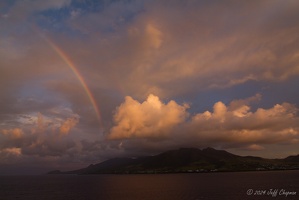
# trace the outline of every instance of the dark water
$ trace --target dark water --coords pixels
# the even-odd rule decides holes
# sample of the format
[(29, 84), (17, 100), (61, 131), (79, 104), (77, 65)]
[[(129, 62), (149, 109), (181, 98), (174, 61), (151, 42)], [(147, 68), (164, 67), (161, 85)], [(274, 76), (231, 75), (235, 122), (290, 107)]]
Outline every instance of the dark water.
[[(167, 200), (186, 199), (190, 200), (211, 199), (211, 200), (220, 199), (238, 200), (243, 199), (283, 199), (287, 200), (294, 199), (299, 199), (299, 171), (275, 171), (271, 172), (246, 172), (224, 173), (183, 174), (135, 175), (86, 175), (82, 176), (72, 175), (55, 175), (33, 176), (0, 176), (0, 200), (18, 199), (23, 200), (31, 199), (42, 200), (68, 200), (73, 199), (86, 200), (91, 199), (104, 200), (117, 199), (140, 200), (144, 199), (159, 200)], [(292, 192), (292, 195), (285, 196), (286, 192)], [(246, 194), (252, 192), (251, 196)]]

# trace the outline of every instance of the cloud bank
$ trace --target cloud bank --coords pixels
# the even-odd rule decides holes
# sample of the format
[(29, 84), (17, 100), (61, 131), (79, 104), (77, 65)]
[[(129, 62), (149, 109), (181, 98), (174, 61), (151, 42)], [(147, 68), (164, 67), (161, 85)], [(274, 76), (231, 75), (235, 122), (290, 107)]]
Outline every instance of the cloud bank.
[(126, 97), (125, 102), (119, 106), (115, 113), (114, 120), (115, 125), (111, 128), (107, 138), (114, 140), (121, 140), (126, 141), (140, 139), (144, 139), (152, 142), (159, 143), (159, 141), (168, 140), (172, 141), (179, 146), (189, 145), (194, 146), (204, 146), (209, 145), (216, 146), (246, 148), (254, 150), (262, 150), (264, 144), (297, 144), (299, 141), (299, 126), (298, 107), (288, 103), (277, 104), (268, 109), (258, 108), (255, 111), (251, 110), (250, 103), (261, 98), (260, 94), (243, 100), (236, 100), (227, 105), (220, 101), (215, 103), (212, 111), (208, 111), (192, 114), (187, 111), (188, 105), (180, 105), (173, 101), (166, 103), (161, 102), (157, 96), (149, 95), (146, 101), (140, 103), (130, 97)]

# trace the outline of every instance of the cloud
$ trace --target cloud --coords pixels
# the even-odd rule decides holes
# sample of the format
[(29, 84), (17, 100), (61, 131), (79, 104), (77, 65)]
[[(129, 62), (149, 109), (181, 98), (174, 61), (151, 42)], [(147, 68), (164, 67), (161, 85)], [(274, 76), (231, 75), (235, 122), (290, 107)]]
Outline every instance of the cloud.
[(17, 139), (22, 137), (23, 135), (23, 131), (19, 128), (15, 128), (13, 129), (3, 129), (2, 131), (2, 135), (4, 135), (12, 139)]
[(162, 42), (161, 35), (162, 35), (161, 31), (160, 31), (151, 24), (148, 24), (146, 27), (146, 34), (148, 39), (149, 45), (153, 47), (154, 48), (158, 48), (160, 47)]
[[(94, 66), (94, 63), (100, 63), (104, 66), (91, 69), (90, 77), (95, 76), (97, 70), (101, 69), (101, 74), (108, 75), (101, 80), (105, 82), (111, 80), (120, 88), (125, 95), (130, 95), (142, 99), (152, 92), (162, 97), (173, 97), (192, 92), (215, 88), (224, 89), (243, 84), (249, 81), (268, 82), (284, 81), (297, 76), (299, 72), (298, 48), (299, 41), (297, 24), (298, 12), (290, 5), (283, 5), (280, 12), (274, 12), (281, 3), (277, 1), (269, 3), (263, 2), (256, 3), (248, 2), (237, 4), (227, 2), (229, 6), (225, 7), (222, 3), (216, 3), (192, 2), (184, 3), (177, 1), (170, 6), (164, 3), (154, 1), (143, 4), (145, 11), (132, 14), (131, 20), (125, 19), (125, 15), (114, 11), (122, 6), (126, 9), (133, 7), (138, 3), (132, 2), (128, 5), (123, 5), (118, 2), (109, 4), (104, 12), (90, 13), (72, 22), (79, 30), (83, 29), (89, 33), (90, 42), (81, 43), (80, 47), (84, 49), (93, 49), (96, 54), (89, 53), (88, 66)], [(105, 15), (110, 17), (105, 22), (112, 26), (103, 25), (106, 29), (98, 30), (99, 25), (102, 25), (102, 20), (97, 22), (98, 18), (105, 19)], [(276, 19), (288, 19), (288, 24), (276, 21)], [(121, 23), (117, 20), (123, 16), (125, 22)], [(70, 44), (69, 48), (71, 52), (76, 48)], [(288, 12), (294, 17), (291, 21)], [(79, 58), (83, 56), (75, 55)]]
[(273, 107), (268, 109), (258, 108), (255, 112), (251, 112), (249, 106), (245, 105), (232, 110), (227, 110), (227, 107), (223, 103), (219, 102), (214, 105), (214, 110), (212, 113), (208, 111), (204, 113), (200, 113), (193, 116), (189, 128), (193, 135), (199, 139), (209, 142), (215, 142), (224, 145), (226, 144), (241, 145), (252, 143), (256, 144), (297, 143), (299, 134), (298, 129), (299, 128), (297, 124), (299, 119), (296, 115), (298, 109), (293, 105), (287, 103), (277, 104)]
[(127, 96), (124, 103), (117, 109), (114, 119), (116, 125), (112, 128), (108, 137), (111, 139), (122, 139), (135, 137), (139, 138), (144, 138), (148, 137), (151, 138), (158, 137), (158, 138), (166, 136), (179, 124), (184, 121), (187, 116), (186, 109), (189, 105), (179, 105), (175, 102), (171, 101), (166, 104), (162, 103), (158, 97), (153, 95), (149, 95), (146, 101), (140, 103), (131, 97)]
[(39, 112), (36, 121), (36, 127), (31, 128), (31, 132), (34, 134), (45, 134), (46, 132), (51, 130), (52, 134), (55, 135), (65, 136), (68, 135), (72, 128), (74, 128), (79, 121), (79, 116), (75, 114), (70, 118), (68, 118), (65, 120), (57, 118), (48, 117), (47, 120), (45, 120), (43, 115), (40, 113)]
[(234, 100), (228, 106), (220, 101), (214, 104), (213, 111), (207, 111), (192, 115), (185, 110), (189, 107), (185, 105), (178, 105), (175, 101), (171, 101), (167, 104), (162, 103), (157, 96), (151, 95), (142, 104), (128, 96), (125, 101), (116, 111), (114, 119), (115, 124), (111, 129), (108, 137), (111, 141), (116, 139), (126, 141), (120, 145), (124, 148), (130, 148), (130, 145), (137, 146), (135, 141), (142, 140), (143, 145), (138, 147), (147, 146), (143, 142), (162, 144), (166, 137), (170, 145), (183, 146), (197, 146), (195, 145), (231, 147), (258, 150), (262, 150), (264, 144), (293, 144), (299, 142), (299, 119), (297, 115), (298, 108), (290, 103), (277, 104), (270, 109), (259, 108), (255, 111), (251, 110), (249, 103), (260, 99), (261, 95), (258, 94), (254, 96), (243, 100)]
[(12, 17), (16, 19), (21, 19), (22, 17), (26, 18), (32, 14), (32, 13), (46, 10), (51, 9), (59, 9), (64, 7), (70, 5), (71, 1), (72, 0), (54, 0), (50, 1), (36, 0), (24, 0), (20, 1), (16, 1), (16, 2), (12, 7), (9, 13), (8, 14), (9, 17)]
[(63, 122), (63, 123), (60, 127), (60, 129), (59, 127), (60, 133), (61, 135), (65, 135), (68, 134), (71, 129), (72, 128), (77, 124), (79, 120), (77, 119), (79, 118), (68, 118), (67, 120)]
[[(46, 1), (38, 0), (12, 1), (4, 1), (0, 3), (4, 14), (0, 18), (2, 27), (0, 31), (0, 122), (0, 149), (20, 148), (23, 156), (62, 160), (91, 159), (103, 154), (111, 155), (116, 152), (149, 152), (184, 146), (214, 146), (249, 149), (266, 149), (271, 145), (297, 144), (298, 139), (298, 120), (297, 107), (291, 103), (298, 103), (299, 97), (295, 90), (298, 83), (299, 67), (298, 2), (264, 1), (255, 2), (187, 1), (174, 1), (170, 4), (162, 1), (107, 1), (103, 2), (60, 0)], [(96, 102), (100, 108), (104, 126), (103, 130), (98, 130), (99, 125), (89, 100), (73, 72), (59, 56), (40, 35), (43, 35), (57, 45), (75, 66), (93, 95)], [(192, 107), (177, 103), (181, 101), (188, 101)], [(0, 155), (8, 154), (8, 150)]]
[(265, 148), (264, 147), (260, 145), (259, 145), (254, 144), (250, 145), (246, 147), (244, 147), (245, 150), (256, 151), (264, 150)]
[(16, 162), (16, 160), (20, 157), (21, 153), (21, 149), (19, 148), (11, 147), (13, 148), (8, 148), (0, 149), (0, 160), (1, 158), (0, 164), (10, 164), (14, 162)]
[[(298, 39), (296, 25), (297, 17), (295, 6), (290, 4), (280, 6), (280, 12), (274, 12), (280, 3), (275, 1), (270, 3), (261, 2), (257, 3), (245, 2), (237, 5), (229, 2), (230, 6), (226, 7), (221, 3), (190, 3), (174, 2), (171, 6), (158, 2), (149, 2), (144, 4), (134, 1), (127, 3), (117, 1), (106, 5), (103, 11), (87, 13), (72, 20), (64, 26), (77, 30), (84, 35), (84, 31), (91, 33), (83, 41), (68, 36), (63, 39), (63, 35), (53, 35), (66, 52), (71, 52), (73, 59), (83, 64), (86, 75), (91, 79), (93, 84), (109, 87), (114, 84), (121, 88), (123, 93), (142, 98), (152, 92), (156, 92), (162, 97), (171, 97), (196, 90), (200, 91), (209, 88), (225, 88), (242, 84), (248, 81), (282, 81), (298, 75)], [(70, 1), (52, 1), (48, 2), (40, 1), (28, 1), (30, 6), (36, 9), (59, 8), (70, 4)], [(5, 50), (12, 46), (19, 42), (18, 40), (5, 45)], [(40, 54), (46, 50), (36, 49), (36, 56)], [(18, 1), (18, 4), (25, 4), (26, 1)], [(295, 19), (289, 20), (291, 14)], [(101, 63), (100, 67), (94, 63)], [(175, 86), (177, 90), (170, 90)], [(13, 28), (8, 26), (7, 31)], [(12, 48), (16, 51), (21, 48)], [(289, 49), (284, 52), (280, 49)], [(19, 37), (24, 39), (24, 34)], [(289, 23), (283, 23), (284, 19)], [(9, 53), (10, 57), (15, 54)], [(100, 76), (98, 70), (102, 71)], [(280, 19), (278, 23), (275, 19)]]
[(242, 116), (242, 111), (245, 111), (246, 110), (250, 108), (248, 106), (253, 103), (258, 102), (261, 100), (262, 96), (262, 95), (258, 93), (254, 96), (244, 99), (232, 100), (234, 101), (230, 102), (229, 106), (229, 110), (234, 110), (234, 113), (237, 114), (238, 114), (238, 111), (241, 111), (241, 113), (240, 113)]
[(16, 155), (17, 156), (21, 155), (21, 149), (19, 148), (8, 148), (1, 150), (1, 153), (6, 153), (12, 155)]
[(25, 155), (53, 156), (59, 156), (63, 154), (73, 154), (74, 152), (78, 152), (78, 148), (77, 144), (73, 141), (74, 139), (66, 138), (71, 131), (76, 125), (79, 121), (78, 115), (73, 117), (65, 120), (57, 118), (52, 118), (46, 117), (39, 113), (38, 112), (35, 123), (31, 124), (27, 124), (27, 126), (21, 126), (21, 128), (5, 129), (0, 130), (0, 150), (2, 155)]
[[(19, 116), (19, 122), (13, 126), (18, 126), (20, 128), (0, 128), (0, 166), (2, 174), (13, 173), (24, 173), (24, 169), (28, 169), (28, 173), (32, 174), (41, 173), (55, 169), (69, 170), (86, 167), (87, 164), (93, 163), (100, 159), (105, 159), (113, 157), (121, 152), (107, 143), (101, 140), (101, 136), (99, 134), (92, 137), (85, 132), (80, 131), (79, 116), (75, 114), (70, 110), (60, 109), (57, 108), (46, 114), (36, 113), (29, 115)], [(15, 172), (11, 172), (11, 169), (15, 169)], [(60, 116), (62, 111), (64, 115)], [(7, 124), (4, 125), (9, 127)]]
[[(279, 2), (265, 3), (251, 3), (229, 4), (228, 8), (221, 3), (188, 2), (184, 3), (177, 1), (170, 6), (157, 1), (144, 3), (140, 3), (136, 1), (126, 2), (117, 1), (106, 4), (104, 9), (94, 12), (87, 12), (72, 19), (67, 19), (58, 26), (69, 28), (70, 34), (75, 36), (55, 32), (49, 27), (39, 27), (37, 21), (35, 25), (52, 40), (58, 44), (81, 72), (92, 92), (96, 94), (96, 100), (105, 110), (104, 121), (111, 121), (111, 112), (118, 104), (123, 96), (129, 95), (138, 99), (144, 99), (149, 93), (154, 93), (163, 98), (175, 98), (181, 95), (188, 95), (215, 88), (225, 89), (251, 81), (260, 82), (266, 82), (285, 81), (298, 75), (298, 41), (297, 30), (298, 16), (294, 5), (283, 5), (279, 12), (275, 12)], [(36, 85), (47, 94), (52, 91), (51, 96), (59, 97), (60, 101), (67, 101), (87, 122), (91, 113), (81, 108), (90, 104), (82, 94), (76, 79), (59, 57), (40, 37), (29, 28), (23, 27), (21, 32), (14, 28), (23, 26), (7, 22), (1, 32), (1, 81), (0, 87), (5, 97), (0, 100), (4, 110), (9, 113), (14, 111), (15, 106), (5, 106), (15, 102), (23, 87)], [(57, 9), (71, 5), (70, 1), (16, 1), (11, 11), (20, 9), (27, 2), (28, 6), (35, 10)], [(45, 106), (50, 104), (49, 99), (39, 104)], [(43, 112), (43, 108), (36, 108), (35, 112)], [(23, 105), (18, 107), (26, 110), (27, 106)], [(76, 34), (83, 34), (76, 38)], [(290, 16), (295, 17), (290, 21)]]

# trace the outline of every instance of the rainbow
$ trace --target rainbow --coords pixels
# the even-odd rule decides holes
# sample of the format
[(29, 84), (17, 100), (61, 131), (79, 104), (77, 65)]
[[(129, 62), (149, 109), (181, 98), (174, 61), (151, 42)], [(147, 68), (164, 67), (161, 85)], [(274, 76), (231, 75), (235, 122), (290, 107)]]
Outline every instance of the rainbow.
[(94, 97), (84, 79), (75, 65), (72, 61), (62, 49), (57, 45), (49, 39), (46, 36), (42, 35), (45, 40), (49, 45), (59, 56), (66, 64), (72, 71), (79, 81), (87, 95), (89, 100), (93, 107), (95, 111), (96, 115), (101, 127), (103, 127), (100, 111), (100, 110), (96, 102)]

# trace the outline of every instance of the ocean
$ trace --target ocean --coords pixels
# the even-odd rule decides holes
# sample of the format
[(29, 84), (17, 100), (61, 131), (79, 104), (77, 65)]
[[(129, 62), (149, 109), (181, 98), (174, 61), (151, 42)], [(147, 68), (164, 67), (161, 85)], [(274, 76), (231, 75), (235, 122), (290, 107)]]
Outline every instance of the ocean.
[(126, 175), (51, 175), (29, 176), (0, 176), (0, 200), (7, 200), (18, 199), (23, 200), (119, 200), (179, 200), (183, 199), (190, 200), (215, 200), (219, 199), (223, 200), (264, 199), (282, 199), (286, 200), (299, 199), (299, 170), (295, 171), (267, 171), (245, 172), (229, 172), (174, 174), (148, 174)]

